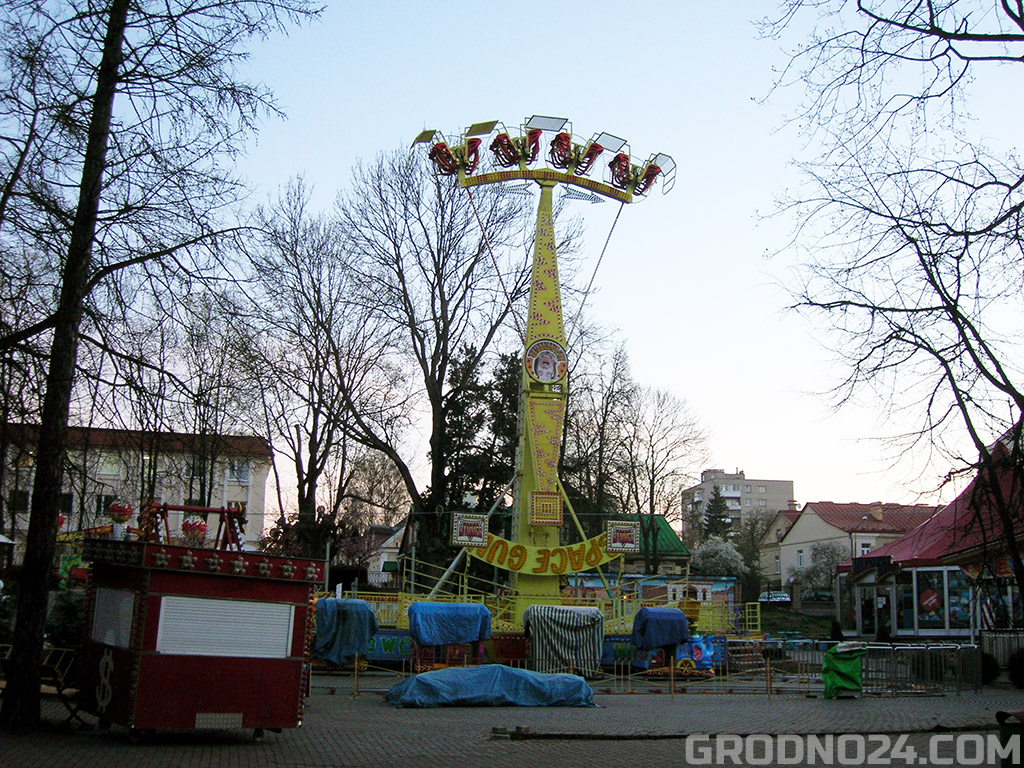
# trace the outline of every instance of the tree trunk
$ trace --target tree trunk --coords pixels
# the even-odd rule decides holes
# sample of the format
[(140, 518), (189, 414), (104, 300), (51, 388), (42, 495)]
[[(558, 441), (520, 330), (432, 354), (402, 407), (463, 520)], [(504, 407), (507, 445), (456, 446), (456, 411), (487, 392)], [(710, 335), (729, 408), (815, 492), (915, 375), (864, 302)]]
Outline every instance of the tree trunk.
[(93, 102), (77, 207), (70, 238), (50, 356), (36, 458), (36, 469), (25, 556), (21, 574), (17, 616), (11, 659), (0, 717), (0, 729), (27, 730), (38, 726), (40, 719), (40, 672), (48, 592), (53, 568), (59, 499), (61, 493), (68, 415), (77, 357), (78, 331), (92, 265), (92, 252), (115, 94), (118, 82), (129, 0), (112, 0)]

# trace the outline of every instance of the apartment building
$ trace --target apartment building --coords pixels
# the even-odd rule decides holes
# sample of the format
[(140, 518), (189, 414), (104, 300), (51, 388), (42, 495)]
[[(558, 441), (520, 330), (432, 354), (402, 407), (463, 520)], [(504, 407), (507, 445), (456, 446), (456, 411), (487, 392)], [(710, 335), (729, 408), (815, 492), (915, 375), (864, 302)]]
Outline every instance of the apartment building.
[(789, 509), (794, 498), (794, 484), (792, 480), (749, 479), (741, 469), (729, 474), (721, 469), (706, 469), (701, 474), (701, 483), (682, 491), (682, 509), (684, 513), (703, 513), (717, 486), (728, 507), (734, 527), (751, 514), (774, 514), (782, 510)]
[[(263, 533), (265, 510), (265, 488), (272, 457), (271, 445), (259, 437), (240, 435), (205, 435), (94, 428), (69, 427), (68, 451), (59, 511), (64, 520), (63, 531), (69, 532), (111, 523), (107, 513), (111, 503), (129, 504), (137, 513), (142, 502), (151, 499), (161, 504), (245, 508), (247, 517), (242, 546), (253, 547)], [(34, 457), (39, 427), (28, 424), (5, 424), (0, 435), (0, 450), (4, 464), (0, 479), (0, 532), (15, 541), (15, 561), (20, 561), (26, 535), (34, 476)], [(168, 519), (172, 537), (180, 536), (185, 513), (171, 511)], [(210, 537), (216, 530), (216, 520), (211, 520)]]

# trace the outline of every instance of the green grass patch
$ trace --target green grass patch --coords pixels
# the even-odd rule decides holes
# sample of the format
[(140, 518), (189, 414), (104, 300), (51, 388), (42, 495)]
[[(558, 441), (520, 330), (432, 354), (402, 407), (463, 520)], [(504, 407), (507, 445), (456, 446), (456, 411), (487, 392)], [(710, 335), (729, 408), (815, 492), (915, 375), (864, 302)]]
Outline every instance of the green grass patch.
[(804, 637), (819, 639), (829, 639), (832, 620), (830, 616), (811, 616), (796, 612), (790, 608), (777, 605), (761, 605), (761, 630), (775, 636), (785, 632), (795, 632)]

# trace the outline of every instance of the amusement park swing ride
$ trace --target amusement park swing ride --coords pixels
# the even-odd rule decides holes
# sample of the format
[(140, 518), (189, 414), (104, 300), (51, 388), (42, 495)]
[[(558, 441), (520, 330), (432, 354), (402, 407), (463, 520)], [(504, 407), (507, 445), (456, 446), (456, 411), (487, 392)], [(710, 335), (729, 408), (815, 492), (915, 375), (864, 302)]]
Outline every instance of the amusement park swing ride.
[[(568, 575), (596, 571), (612, 595), (601, 567), (640, 547), (639, 523), (609, 521), (601, 535), (587, 538), (557, 473), (569, 385), (569, 366), (555, 243), (553, 192), (560, 184), (575, 199), (620, 201), (621, 206), (644, 198), (659, 182), (667, 192), (675, 180), (675, 162), (666, 154), (655, 154), (639, 165), (632, 162), (626, 141), (605, 132), (578, 141), (566, 119), (533, 115), (514, 133), (496, 120), (472, 125), (451, 141), (434, 130), (422, 131), (413, 145), (425, 145), (438, 172), (468, 191), (483, 185), (537, 183), (539, 196), (521, 379), (517, 464), (512, 486), (515, 511), (509, 540), (488, 532), (488, 515), (452, 514), (452, 543), (463, 549), (429, 595), (398, 595), (397, 613), (406, 617), (419, 671), (421, 650), (477, 642), (479, 658), (492, 626), (488, 606), (434, 599), (462, 557), (468, 556), (510, 573), (511, 590), (493, 617), (495, 630), (513, 635), (532, 627), (530, 654), (538, 671), (554, 671), (567, 657), (571, 669), (596, 672), (606, 635), (632, 632), (637, 650), (680, 648), (691, 640), (681, 606), (668, 608), (615, 605), (611, 623), (597, 606), (565, 605), (559, 586)], [(168, 505), (147, 504), (140, 517), (138, 540), (88, 539), (82, 557), (93, 564), (86, 609), (87, 638), (81, 652), (82, 708), (106, 722), (144, 731), (159, 728), (253, 728), (255, 733), (300, 725), (308, 680), (313, 617), (321, 617), (316, 589), (325, 580), (326, 562), (242, 551), (238, 525), (245, 512), (181, 507), (183, 513), (220, 516), (215, 549), (204, 547), (205, 523), (183, 527), (184, 541), (172, 541), (167, 523)], [(365, 600), (340, 601), (365, 632), (353, 646), (357, 659), (374, 635), (378, 623)], [(709, 675), (711, 648), (694, 642), (687, 661), (692, 669), (699, 654)], [(562, 545), (559, 534), (568, 517), (575, 525), (580, 541)], [(197, 678), (215, 682), (193, 688), (170, 681)]]
[[(452, 515), (452, 543), (464, 546), (452, 567), (465, 553), (488, 564), (511, 572), (512, 596), (508, 618), (518, 626), (530, 605), (561, 605), (560, 578), (594, 570), (605, 580), (600, 568), (624, 554), (640, 550), (639, 523), (608, 521), (605, 532), (587, 539), (557, 473), (569, 385), (567, 345), (557, 261), (553, 207), (553, 189), (562, 184), (570, 197), (597, 202), (607, 199), (626, 204), (644, 199), (660, 182), (664, 193), (674, 186), (676, 166), (671, 156), (657, 152), (641, 163), (634, 163), (626, 140), (601, 132), (586, 140), (575, 137), (568, 119), (534, 115), (514, 132), (497, 120), (472, 124), (458, 137), (446, 137), (434, 129), (421, 131), (412, 146), (425, 145), (438, 174), (450, 177), (471, 196), (475, 186), (536, 183), (540, 189), (523, 356), (519, 420), (519, 443), (513, 489), (514, 507), (511, 540), (487, 532), (487, 515)], [(572, 545), (560, 545), (559, 531), (569, 517), (582, 539)]]

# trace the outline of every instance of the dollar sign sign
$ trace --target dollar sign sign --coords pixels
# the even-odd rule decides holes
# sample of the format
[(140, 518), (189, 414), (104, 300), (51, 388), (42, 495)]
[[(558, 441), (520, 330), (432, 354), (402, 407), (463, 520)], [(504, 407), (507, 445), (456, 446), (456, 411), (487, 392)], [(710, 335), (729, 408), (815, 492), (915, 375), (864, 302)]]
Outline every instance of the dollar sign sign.
[(107, 649), (101, 659), (99, 666), (100, 681), (95, 691), (98, 713), (103, 715), (113, 699), (113, 690), (110, 677), (114, 669), (114, 663), (111, 650)]

